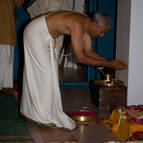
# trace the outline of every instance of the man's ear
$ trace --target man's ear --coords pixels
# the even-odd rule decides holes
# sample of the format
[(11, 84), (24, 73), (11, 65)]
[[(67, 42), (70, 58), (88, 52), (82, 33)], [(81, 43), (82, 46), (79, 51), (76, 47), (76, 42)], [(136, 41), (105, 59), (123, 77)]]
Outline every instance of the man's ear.
[(95, 22), (93, 22), (94, 27), (98, 27), (97, 28), (99, 27), (97, 23)]

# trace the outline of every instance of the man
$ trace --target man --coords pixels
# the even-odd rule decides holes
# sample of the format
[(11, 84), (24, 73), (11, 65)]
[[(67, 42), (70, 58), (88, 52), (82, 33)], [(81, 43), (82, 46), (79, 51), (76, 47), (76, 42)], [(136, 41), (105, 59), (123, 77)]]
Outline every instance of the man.
[[(32, 5), (27, 8), (27, 10), (29, 13), (31, 18), (34, 18), (45, 13), (53, 11), (69, 10), (70, 10), (70, 7), (67, 0), (36, 0)], [(56, 51), (54, 52), (60, 52), (63, 48), (62, 49), (63, 43), (64, 40), (65, 42), (65, 38), (64, 35), (62, 35), (57, 38), (56, 39)], [(58, 64), (59, 62), (59, 67), (62, 67), (62, 65), (60, 64), (61, 58), (63, 62), (65, 58), (66, 62), (67, 61), (67, 57), (63, 57), (59, 55), (56, 55), (57, 60), (59, 61)]]
[(13, 85), (13, 61), (14, 47), (16, 44), (16, 33), (15, 24), (16, 20), (14, 7), (19, 7), (21, 4), (21, 0), (0, 0), (0, 20), (1, 18), (0, 27), (0, 90), (3, 90), (3, 92), (13, 93), (13, 89), (12, 91)]
[(111, 22), (110, 18), (106, 15), (102, 13), (98, 13), (94, 15), (93, 21), (85, 15), (78, 13), (67, 11), (59, 11), (61, 12), (56, 12), (41, 16), (33, 20), (26, 28), (24, 32), (24, 46), (25, 64), (23, 80), (23, 92), (21, 106), (21, 113), (28, 118), (34, 121), (44, 124), (48, 124), (52, 123), (59, 127), (63, 127), (71, 130), (75, 128), (75, 122), (70, 118), (63, 112), (60, 93), (58, 80), (57, 67), (54, 50), (55, 46), (55, 39), (59, 36), (64, 34), (71, 35), (72, 44), (74, 49), (75, 54), (78, 62), (89, 65), (100, 66), (104, 66), (119, 70), (128, 68), (127, 66), (123, 61), (117, 60), (108, 61), (97, 54), (92, 50), (91, 37), (103, 36), (105, 32), (107, 32), (111, 26)]

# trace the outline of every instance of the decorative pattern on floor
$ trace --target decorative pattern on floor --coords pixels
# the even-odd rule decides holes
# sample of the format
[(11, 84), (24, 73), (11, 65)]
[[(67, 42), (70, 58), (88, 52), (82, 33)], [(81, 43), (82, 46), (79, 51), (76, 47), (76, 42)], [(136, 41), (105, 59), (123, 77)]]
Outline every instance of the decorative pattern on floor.
[(19, 115), (19, 109), (18, 104), (14, 96), (15, 95), (6, 95), (2, 93), (1, 95), (0, 93), (0, 143), (34, 143), (34, 141), (30, 133), (26, 123)]

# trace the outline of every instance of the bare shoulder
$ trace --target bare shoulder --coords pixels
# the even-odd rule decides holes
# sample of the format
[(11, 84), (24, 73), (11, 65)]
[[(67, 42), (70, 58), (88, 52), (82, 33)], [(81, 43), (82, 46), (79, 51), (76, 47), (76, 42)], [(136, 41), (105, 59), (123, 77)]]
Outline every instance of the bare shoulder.
[(65, 23), (65, 22), (68, 23), (72, 23), (70, 24), (77, 23), (82, 23), (89, 18), (84, 14), (70, 11), (65, 11), (67, 10), (63, 11), (60, 11), (48, 13), (46, 16), (47, 20), (51, 20), (51, 19), (59, 22), (62, 21)]
[(88, 21), (88, 17), (83, 14), (75, 12), (67, 11), (61, 11), (57, 12), (53, 12), (47, 15), (46, 16), (46, 20), (49, 26), (50, 27), (54, 29), (57, 33), (57, 35), (64, 34), (66, 34), (71, 35), (71, 31), (73, 30), (76, 31), (74, 30), (80, 31), (77, 29), (82, 29), (83, 25), (84, 24), (87, 19)]

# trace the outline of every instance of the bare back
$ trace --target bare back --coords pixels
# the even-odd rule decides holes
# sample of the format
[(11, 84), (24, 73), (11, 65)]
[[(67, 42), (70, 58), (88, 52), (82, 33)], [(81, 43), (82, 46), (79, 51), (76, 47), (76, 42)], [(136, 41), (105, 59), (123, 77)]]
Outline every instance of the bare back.
[(59, 12), (50, 13), (46, 16), (46, 20), (49, 30), (49, 31), (53, 38), (57, 38), (59, 36), (63, 34), (71, 35), (71, 29), (74, 25), (75, 24), (77, 23), (81, 25), (81, 28), (85, 22), (89, 19), (86, 15), (74, 12), (68, 11), (61, 11)]

